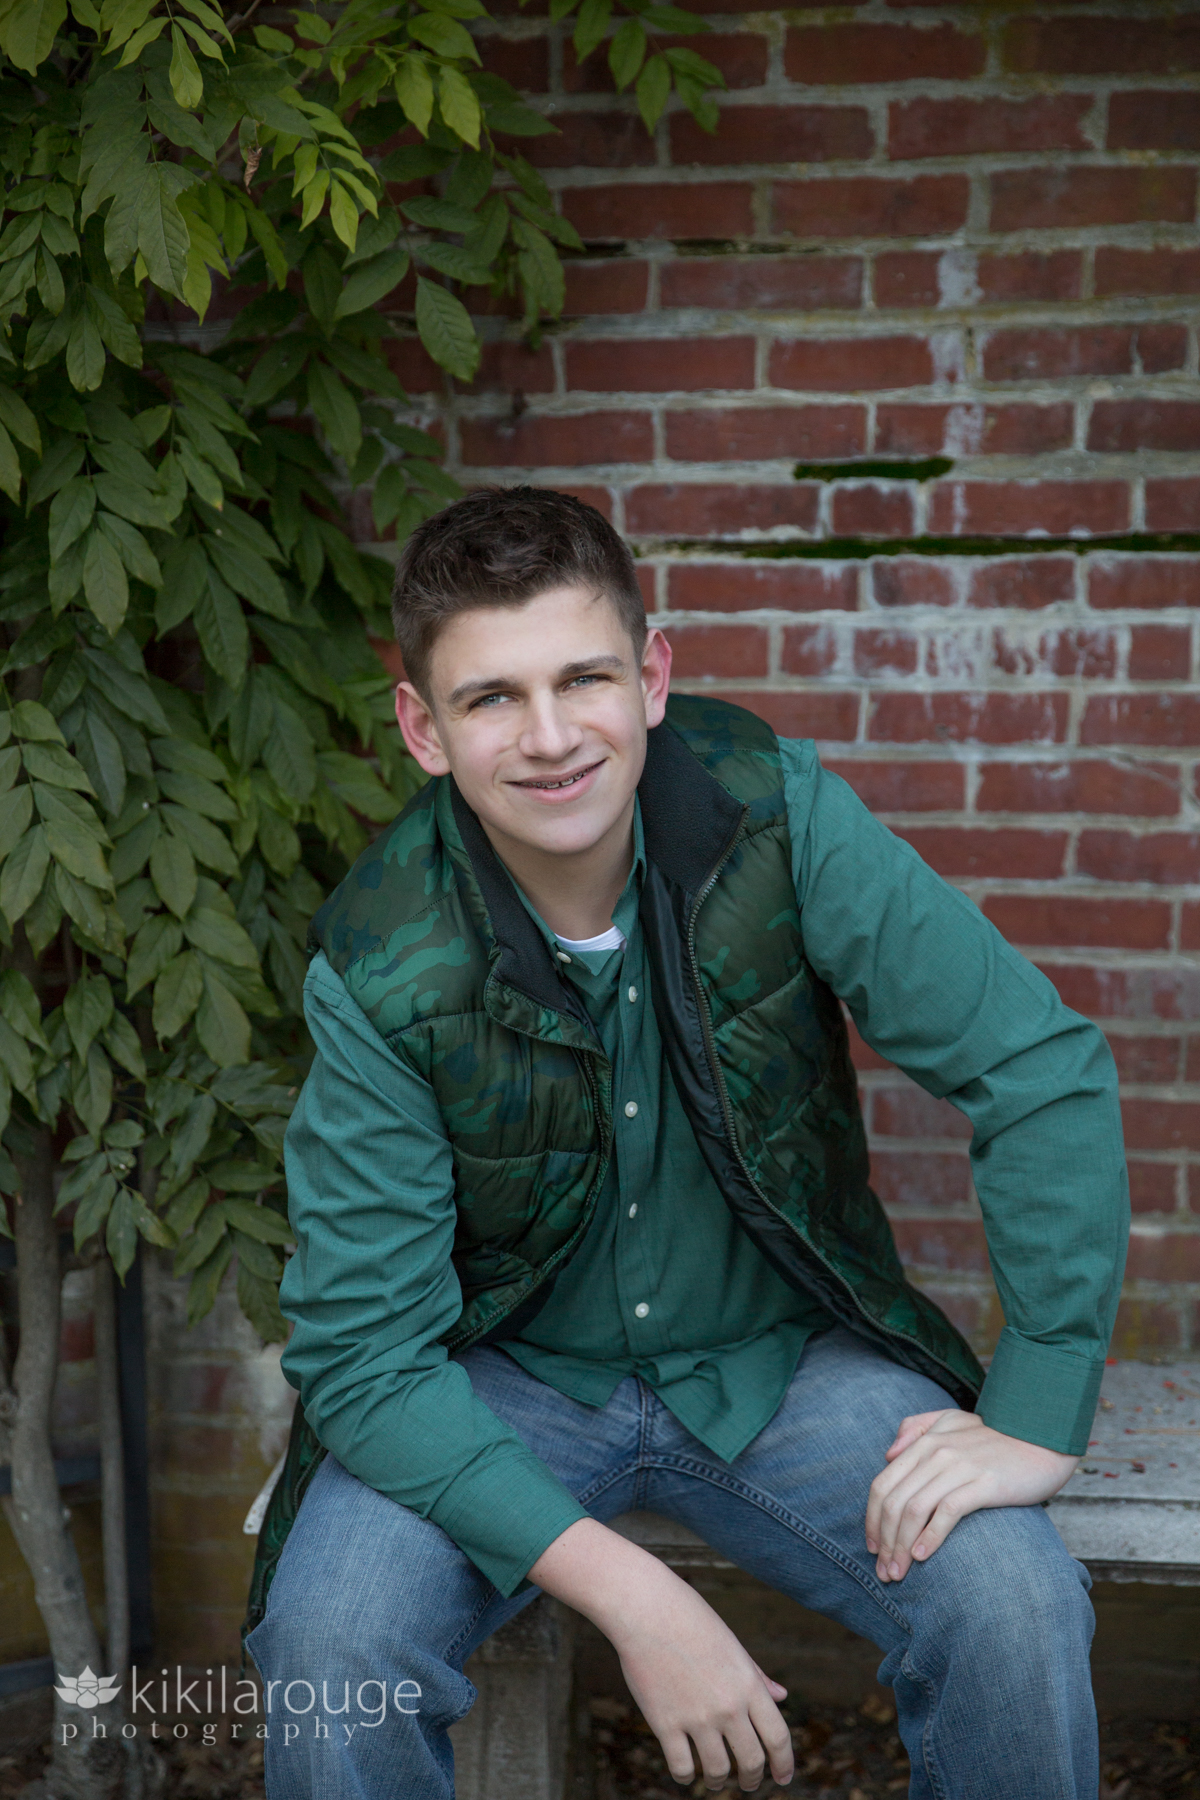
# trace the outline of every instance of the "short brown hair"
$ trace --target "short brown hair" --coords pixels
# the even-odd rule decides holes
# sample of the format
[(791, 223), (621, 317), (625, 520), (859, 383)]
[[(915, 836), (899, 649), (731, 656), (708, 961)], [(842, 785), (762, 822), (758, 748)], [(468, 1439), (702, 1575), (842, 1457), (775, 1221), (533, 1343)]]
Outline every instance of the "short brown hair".
[(477, 490), (420, 524), (407, 540), (399, 560), (392, 598), (393, 624), (408, 678), (419, 691), (426, 694), (430, 659), (439, 632), (447, 618), (477, 606), (516, 606), (558, 585), (587, 584), (601, 591), (612, 602), (640, 657), (646, 636), (645, 610), (630, 551), (617, 532), (596, 509), (571, 496), (553, 490), (520, 486)]

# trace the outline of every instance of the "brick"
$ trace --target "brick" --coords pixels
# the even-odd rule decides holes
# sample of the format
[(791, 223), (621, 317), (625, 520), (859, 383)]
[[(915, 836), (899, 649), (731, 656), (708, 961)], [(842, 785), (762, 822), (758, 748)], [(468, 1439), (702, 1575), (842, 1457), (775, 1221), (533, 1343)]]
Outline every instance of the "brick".
[(644, 462), (653, 456), (653, 430), (648, 414), (613, 411), (568, 416), (536, 415), (528, 412), (515, 419), (464, 419), (461, 423), (462, 460), (467, 465), (541, 468), (590, 464)]
[(885, 1206), (939, 1209), (965, 1205), (971, 1197), (971, 1181), (969, 1164), (964, 1153), (887, 1149), (871, 1146), (871, 1184)]
[(665, 184), (627, 184), (564, 190), (564, 213), (586, 241), (645, 239), (734, 238), (748, 236), (754, 227), (749, 184), (729, 182)]
[(1098, 696), (1088, 700), (1080, 728), (1080, 743), (1085, 744), (1139, 744), (1194, 748), (1200, 740), (1200, 695), (1137, 691), (1131, 694)]
[(911, 1082), (901, 1087), (881, 1087), (873, 1089), (871, 1115), (872, 1134), (903, 1138), (947, 1138), (969, 1141), (974, 1132), (970, 1121), (948, 1101), (934, 1098)]
[(933, 405), (908, 402), (881, 402), (876, 409), (875, 449), (881, 453), (917, 456), (979, 454), (1009, 454), (1032, 455), (1069, 447), (1073, 441), (1074, 409), (1070, 401), (1045, 405), (1031, 401), (996, 404), (967, 403)]
[(1158, 1303), (1127, 1297), (1119, 1302), (1111, 1347), (1113, 1354), (1133, 1360), (1143, 1359), (1150, 1350), (1176, 1354), (1193, 1346), (1183, 1321), (1187, 1315), (1187, 1309), (1168, 1303)]
[(1154, 531), (1193, 531), (1200, 528), (1200, 479), (1148, 479), (1145, 488), (1145, 512), (1147, 529)]
[(463, 385), (466, 391), (476, 393), (497, 389), (527, 393), (554, 392), (555, 376), (552, 356), (548, 345), (544, 344), (534, 351), (522, 343), (493, 342), (483, 344), (479, 370), (474, 382)]
[(1144, 90), (1135, 92), (1113, 93), (1108, 100), (1108, 144), (1112, 149), (1200, 151), (1200, 114), (1194, 92), (1174, 92), (1167, 90)]
[(1067, 839), (1065, 833), (1020, 829), (970, 829), (955, 827), (898, 828), (898, 833), (940, 874), (948, 878), (1055, 879), (1062, 874)]
[(1200, 560), (1169, 555), (1158, 557), (1101, 557), (1091, 564), (1088, 577), (1088, 600), (1093, 608), (1142, 608), (1157, 610), (1168, 607), (1200, 605)]
[(1059, 630), (1040, 634), (1035, 643), (1023, 638), (1012, 639), (1003, 630), (994, 633), (993, 650), (996, 667), (1004, 673), (1021, 676), (1039, 676), (1050, 674), (1068, 678), (1111, 679), (1117, 675), (1118, 647), (1114, 634), (1106, 631)]
[(913, 497), (910, 490), (897, 484), (862, 483), (851, 486), (838, 486), (834, 491), (832, 505), (832, 527), (836, 536), (910, 536), (914, 529)]
[(1127, 969), (1074, 963), (1067, 965), (1041, 964), (1044, 973), (1051, 979), (1066, 1005), (1095, 1018), (1193, 1020), (1200, 1012), (1200, 972), (1186, 966)]
[(882, 308), (893, 308), (937, 305), (941, 296), (939, 273), (941, 258), (940, 253), (925, 251), (884, 252), (875, 258), (873, 287), (876, 306)]
[(825, 761), (824, 767), (846, 780), (863, 802), (874, 812), (960, 811), (965, 803), (965, 771), (963, 765), (951, 762), (906, 761), (890, 759), (882, 762)]
[(643, 565), (638, 566), (635, 571), (647, 614), (657, 611), (657, 579), (655, 567)]
[(952, 571), (947, 566), (921, 558), (896, 557), (885, 560), (877, 559), (870, 564), (874, 603), (881, 606), (952, 606), (957, 599)]
[(1035, 168), (1005, 171), (992, 177), (991, 229), (1000, 232), (1155, 222), (1191, 223), (1196, 213), (1196, 171), (1171, 165), (1159, 167), (1115, 167), (1093, 166)]
[(396, 337), (383, 339), (383, 354), (391, 371), (401, 383), (407, 394), (445, 393), (447, 379), (444, 373), (433, 361), (416, 337)]
[(1018, 73), (1076, 75), (1111, 74), (1126, 77), (1141, 73), (1176, 74), (1200, 68), (1200, 21), (1191, 15), (1177, 18), (1116, 16), (1027, 18), (1009, 25), (1002, 38), (1002, 57), (1006, 67)]
[(1114, 1035), (1108, 1039), (1121, 1082), (1166, 1084), (1177, 1081), (1181, 1042), (1177, 1035), (1129, 1037)]
[(499, 139), (508, 154), (519, 151), (536, 167), (549, 168), (593, 167), (598, 168), (620, 168), (654, 166), (656, 159), (654, 144), (636, 112), (607, 110), (593, 113), (556, 111), (549, 115), (557, 132), (533, 139)]
[[(549, 87), (549, 44), (546, 37), (506, 39), (496, 34), (489, 34), (486, 47), (487, 68), (525, 93), (545, 93)], [(523, 149), (531, 142), (543, 141), (523, 139), (519, 143)]]
[(860, 701), (858, 693), (825, 691), (815, 692), (768, 693), (751, 691), (745, 693), (725, 692), (722, 698), (744, 706), (762, 718), (781, 736), (814, 738), (818, 741), (853, 741), (857, 735)]
[(790, 29), (785, 42), (784, 63), (787, 79), (812, 86), (966, 79), (983, 72), (987, 54), (982, 34), (965, 33), (948, 24), (922, 25), (856, 22)]
[(661, 303), (665, 308), (692, 306), (743, 310), (794, 309), (855, 309), (861, 304), (863, 271), (861, 258), (850, 256), (725, 256), (689, 257), (663, 265), (660, 278)]
[(853, 643), (853, 661), (856, 674), (866, 677), (886, 675), (903, 675), (915, 673), (918, 666), (918, 640), (909, 632), (870, 628), (855, 632)]
[(648, 294), (648, 265), (642, 261), (621, 259), (594, 263), (569, 258), (564, 265), (566, 293), (564, 312), (568, 316), (639, 312), (645, 308)]
[[(1161, 246), (1151, 249), (1111, 247), (1097, 248), (1095, 260), (1095, 290), (1097, 295), (1130, 294), (1136, 295), (1169, 294), (1192, 295), (1200, 292), (1200, 248)], [(1186, 98), (1193, 111), (1197, 111), (1192, 95)]]
[(1023, 152), (1090, 149), (1080, 127), (1092, 103), (1091, 95), (1057, 94), (1019, 100), (959, 98), (935, 99), (925, 98), (893, 103), (889, 109), (888, 155), (893, 159), (960, 156), (994, 152)]
[(874, 149), (874, 136), (866, 108), (852, 106), (836, 107), (766, 104), (724, 107), (717, 133), (709, 134), (686, 112), (675, 113), (670, 120), (670, 152), (673, 165), (709, 165), (814, 163), (828, 160), (853, 161), (869, 159)]
[(1082, 254), (1077, 250), (1056, 250), (1048, 252), (1028, 251), (980, 254), (977, 264), (977, 282), (982, 300), (998, 302), (1029, 300), (1055, 301), (1079, 298), (1082, 288)]
[(1105, 534), (1128, 529), (1130, 504), (1128, 485), (1117, 480), (1013, 482), (995, 482), (946, 480), (935, 485), (930, 502), (930, 530), (939, 535), (1001, 535), (1024, 536), (1038, 531), (1051, 535)]
[(730, 483), (649, 484), (632, 489), (625, 498), (626, 529), (633, 535), (736, 536), (746, 531), (783, 527), (812, 532), (817, 522), (819, 490), (815, 484), (792, 483), (775, 485), (738, 485)]
[(1046, 379), (1092, 375), (1120, 375), (1132, 371), (1134, 335), (1132, 327), (1112, 325), (1074, 328), (1070, 330), (1039, 328), (999, 330), (989, 333), (984, 346), (983, 374), (990, 381)]
[(1143, 373), (1152, 374), (1182, 370), (1186, 365), (1189, 346), (1189, 331), (1185, 325), (1163, 321), (1144, 324), (1138, 328), (1136, 348)]
[(1077, 850), (1077, 869), (1080, 874), (1107, 881), (1165, 884), (1193, 883), (1200, 879), (1200, 834), (1193, 832), (1165, 832), (1139, 833), (1092, 829), (1081, 833)]
[(668, 579), (668, 604), (673, 610), (736, 611), (764, 608), (801, 612), (856, 609), (859, 569), (854, 563), (823, 565), (800, 561), (759, 563), (741, 562), (734, 564), (681, 562), (671, 566)]
[[(728, 89), (736, 91), (760, 86), (766, 78), (768, 67), (768, 40), (761, 32), (750, 30), (728, 32), (714, 31), (705, 34), (703, 55), (721, 71)], [(605, 45), (578, 65), (570, 41), (564, 58), (563, 86), (566, 93), (612, 93), (612, 82)], [(695, 50), (695, 40), (665, 36), (659, 39), (656, 33), (656, 49), (680, 46)], [(722, 10), (737, 11), (734, 6)]]
[(928, 1220), (900, 1216), (891, 1221), (897, 1249), (906, 1268), (922, 1268), (988, 1273), (989, 1265), (982, 1223), (974, 1219), (952, 1219)]
[(1098, 401), (1093, 405), (1088, 437), (1088, 449), (1096, 451), (1135, 451), (1139, 449), (1178, 451), (1200, 450), (1200, 401), (1139, 398), (1135, 399)]
[(1200, 1037), (1192, 1036), (1186, 1040), (1185, 1063), (1184, 1079), (1190, 1083), (1200, 1082)]
[(752, 387), (754, 383), (755, 343), (750, 337), (671, 338), (571, 341), (565, 347), (566, 386), (571, 391), (662, 392)]
[(1180, 926), (1180, 948), (1189, 951), (1200, 949), (1200, 905), (1194, 902), (1185, 902), (1181, 909)]
[(1161, 950), (1169, 947), (1171, 911), (1169, 902), (1150, 899), (1093, 898), (1062, 894), (1038, 896), (1012, 895), (990, 896), (981, 909), (1006, 938), (1015, 944), (1108, 947), (1141, 950)]
[(1131, 627), (1128, 666), (1128, 677), (1133, 680), (1186, 680), (1190, 677), (1192, 664), (1191, 633), (1187, 626), (1146, 625)]
[(822, 677), (836, 666), (838, 648), (837, 634), (833, 628), (825, 625), (809, 625), (786, 629), (783, 635), (781, 667), (785, 673), (810, 678)]
[(939, 692), (926, 694), (886, 693), (873, 697), (867, 736), (870, 741), (906, 743), (947, 741), (992, 743), (1055, 742), (1065, 738), (1068, 712), (1067, 697), (1064, 693)]
[(861, 391), (926, 384), (933, 379), (933, 363), (928, 340), (915, 336), (840, 338), (836, 339), (811, 338), (777, 342), (770, 353), (769, 378), (772, 385), (814, 391)]
[(774, 188), (775, 228), (801, 238), (834, 238), (936, 236), (951, 234), (965, 224), (969, 197), (968, 179), (961, 174), (938, 174), (905, 179), (862, 176), (818, 179), (800, 183), (777, 182)]
[(890, 1069), (894, 1066), (885, 1060), (862, 1039), (850, 1017), (845, 1014), (851, 1059), (856, 1070), (861, 1071)]
[(1177, 1283), (1200, 1281), (1200, 1233), (1175, 1231), (1143, 1236), (1136, 1229), (1131, 1235), (1126, 1265), (1126, 1279)]
[(981, 562), (974, 565), (969, 579), (968, 604), (978, 607), (1017, 608), (1031, 610), (1072, 601), (1074, 597), (1075, 561), (1071, 556), (1042, 555)]
[(745, 625), (725, 626), (674, 625), (666, 629), (674, 653), (673, 672), (679, 680), (693, 680), (707, 677), (734, 678), (752, 678), (766, 676), (768, 643), (766, 631), (762, 627)]
[(693, 412), (669, 411), (665, 420), (667, 456), (680, 461), (751, 460), (778, 457), (806, 459), (843, 458), (860, 454), (866, 443), (866, 409), (856, 406), (774, 406), (726, 407)]

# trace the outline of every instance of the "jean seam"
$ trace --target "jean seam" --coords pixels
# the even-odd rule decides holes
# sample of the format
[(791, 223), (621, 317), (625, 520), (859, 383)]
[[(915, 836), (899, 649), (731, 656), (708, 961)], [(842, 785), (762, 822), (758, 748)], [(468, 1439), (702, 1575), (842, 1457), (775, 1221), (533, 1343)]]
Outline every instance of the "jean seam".
[(937, 1698), (936, 1685), (914, 1665), (907, 1654), (901, 1661), (901, 1671), (908, 1680), (919, 1686), (926, 1695), (926, 1717), (921, 1738), (922, 1758), (929, 1783), (936, 1800), (946, 1800), (948, 1790), (940, 1777), (932, 1741), (934, 1715)]
[[(594, 1482), (580, 1491), (576, 1496), (578, 1503), (586, 1507), (601, 1494), (631, 1473), (638, 1475), (639, 1467), (636, 1461), (628, 1461), (620, 1467), (598, 1476)], [(637, 1510), (636, 1504), (629, 1510)]]
[(753, 1504), (805, 1540), (849, 1574), (893, 1621), (911, 1637), (912, 1627), (902, 1612), (891, 1603), (878, 1582), (873, 1582), (863, 1569), (837, 1545), (817, 1532), (774, 1499), (740, 1481), (724, 1476), (707, 1465), (688, 1458), (660, 1453), (649, 1466), (692, 1474)]
[(442, 1660), (449, 1661), (458, 1650), (469, 1638), (480, 1618), (498, 1595), (499, 1591), (493, 1584), (490, 1592), (483, 1596), (466, 1624), (443, 1652)]

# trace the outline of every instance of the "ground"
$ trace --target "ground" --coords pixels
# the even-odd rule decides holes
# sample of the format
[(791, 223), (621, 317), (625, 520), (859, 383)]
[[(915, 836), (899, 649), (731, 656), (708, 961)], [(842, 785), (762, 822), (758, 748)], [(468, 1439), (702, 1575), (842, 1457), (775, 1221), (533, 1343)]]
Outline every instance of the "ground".
[[(908, 1762), (895, 1732), (893, 1715), (883, 1700), (872, 1700), (858, 1713), (830, 1707), (796, 1707), (791, 1712), (798, 1774), (787, 1794), (790, 1800), (902, 1800), (908, 1788)], [(1200, 1800), (1200, 1725), (1121, 1720), (1102, 1724), (1103, 1800)], [(590, 1757), (584, 1748), (578, 1793), (587, 1800), (673, 1800), (707, 1793), (701, 1782), (681, 1789), (667, 1776), (653, 1736), (633, 1709), (611, 1701), (593, 1702)], [(261, 1744), (205, 1746), (194, 1740), (170, 1745), (165, 1752), (170, 1772), (165, 1800), (263, 1800)], [(41, 1751), (0, 1758), (0, 1800), (15, 1800), (25, 1782), (41, 1772)], [(783, 1793), (769, 1784), (759, 1791), (761, 1800)], [(725, 1790), (725, 1800), (739, 1792), (733, 1785)]]

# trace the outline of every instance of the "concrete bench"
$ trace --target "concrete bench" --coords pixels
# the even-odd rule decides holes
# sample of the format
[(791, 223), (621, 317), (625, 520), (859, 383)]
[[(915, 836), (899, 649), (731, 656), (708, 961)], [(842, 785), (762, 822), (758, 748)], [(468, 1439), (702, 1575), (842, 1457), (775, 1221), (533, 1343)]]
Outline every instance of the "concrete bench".
[[(1101, 1581), (1200, 1585), (1200, 1364), (1158, 1366), (1129, 1362), (1108, 1367), (1089, 1449), (1075, 1477), (1047, 1509), (1069, 1550)], [(476, 1706), (454, 1730), (457, 1800), (565, 1800), (569, 1752), (574, 1627), (570, 1610), (544, 1597), (490, 1639), (466, 1667), (480, 1694)], [(641, 1512), (614, 1521), (614, 1528), (684, 1573), (730, 1569), (732, 1565), (680, 1523)]]

